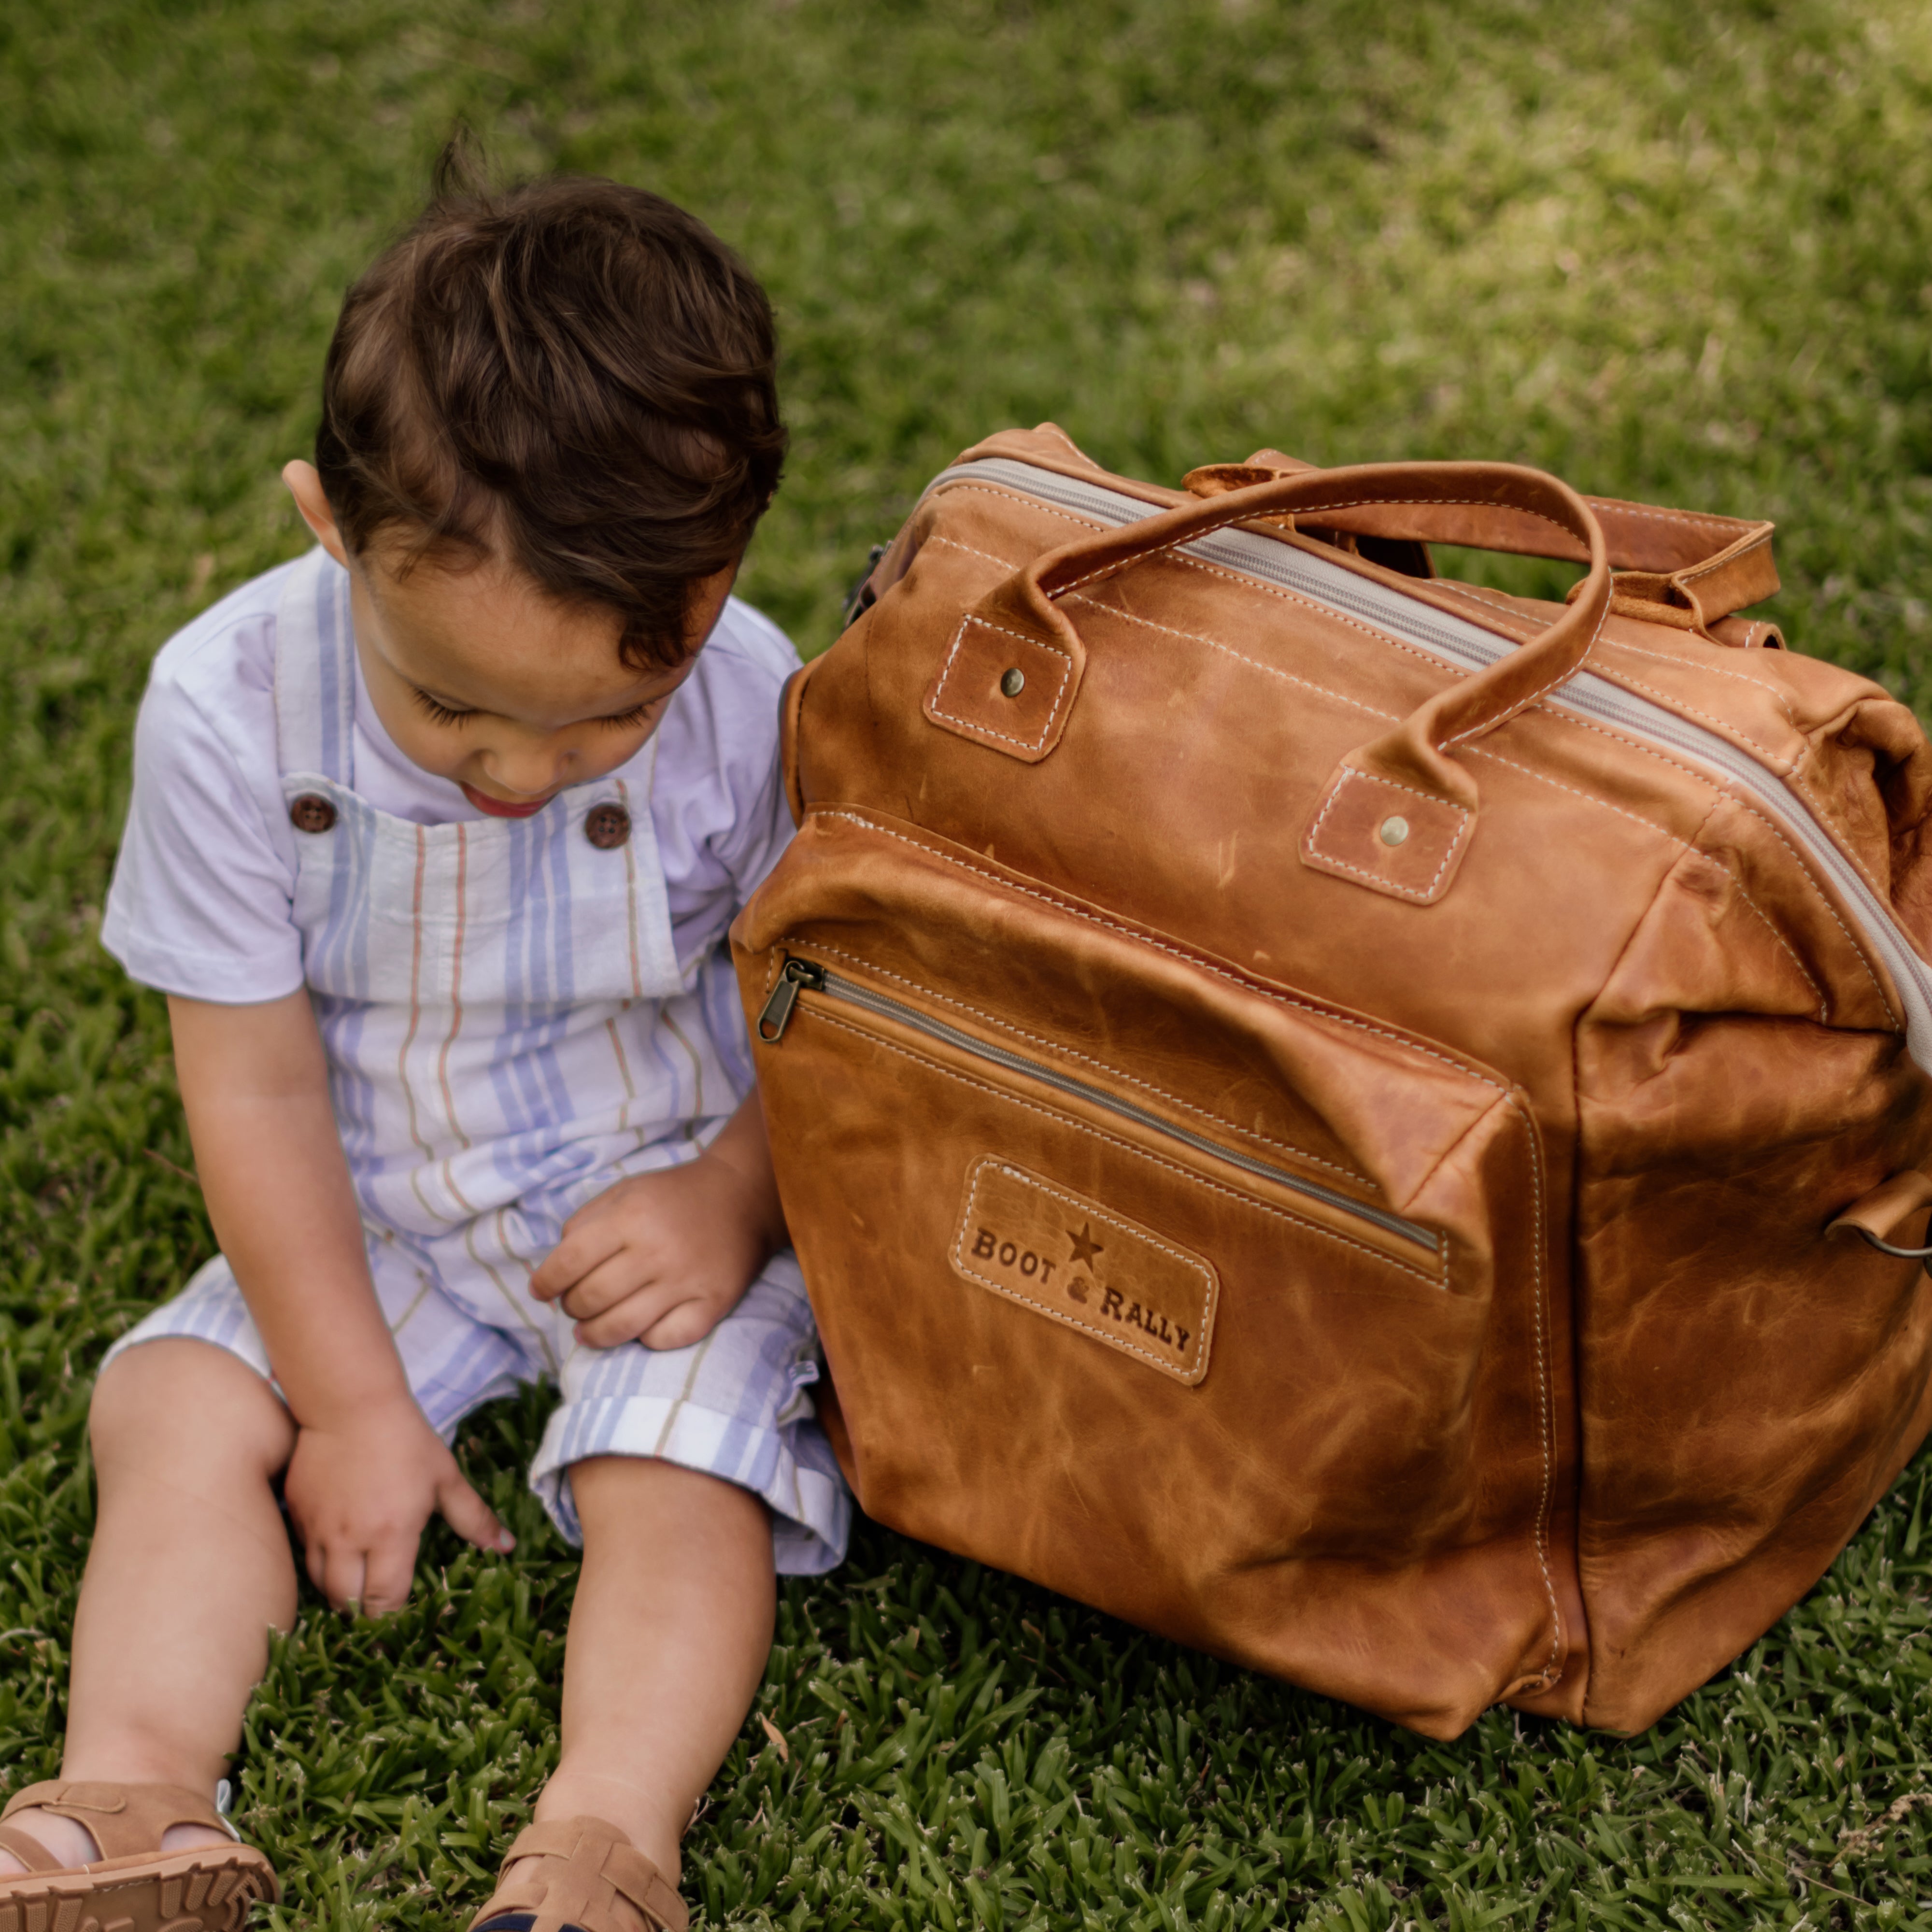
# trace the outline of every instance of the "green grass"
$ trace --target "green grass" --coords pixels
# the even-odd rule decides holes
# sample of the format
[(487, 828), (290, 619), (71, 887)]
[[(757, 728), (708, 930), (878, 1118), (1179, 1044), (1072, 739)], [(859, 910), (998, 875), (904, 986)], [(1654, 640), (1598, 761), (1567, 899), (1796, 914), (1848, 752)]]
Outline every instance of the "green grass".
[[(782, 314), (795, 454), (747, 586), (812, 651), (830, 640), (840, 592), (933, 470), (988, 429), (1052, 416), (1108, 464), (1162, 478), (1271, 442), (1318, 460), (1490, 454), (1545, 464), (1587, 489), (1778, 518), (1790, 634), (1930, 710), (1932, 16), (1882, 0), (1330, 4), (710, 0), (624, 8), (604, 0), (12, 1), (0, 14), (0, 1768), (20, 1783), (56, 1763), (68, 1628), (90, 1516), (81, 1417), (100, 1350), (208, 1250), (155, 999), (128, 986), (94, 941), (146, 659), (214, 594), (301, 547), (274, 473), (311, 436), (320, 355), (342, 285), (412, 206), (452, 118), (467, 116), (506, 166), (598, 169), (662, 188), (702, 212), (767, 276)], [(1932, 1925), (1932, 1566), (1922, 1461), (1813, 1594), (1744, 1660), (1648, 1734), (1628, 1742), (1490, 1714), (1457, 1744), (1435, 1744), (1153, 1640), (1031, 1588), (865, 1528), (840, 1574), (788, 1589), (761, 1708), (788, 1747), (749, 1724), (690, 1840), (690, 1895), (710, 1924), (1022, 1927)], [(536, 1400), (479, 1418), (464, 1454), (524, 1541), (507, 1564), (430, 1534), (412, 1607), (356, 1627), (308, 1605), (253, 1708), (242, 1780), (244, 1820), (290, 1877), (282, 1924), (459, 1927), (554, 1754), (558, 1670), (573, 1568), (520, 1488)], [(1538, 566), (1484, 562), (1496, 582), (1546, 581)]]

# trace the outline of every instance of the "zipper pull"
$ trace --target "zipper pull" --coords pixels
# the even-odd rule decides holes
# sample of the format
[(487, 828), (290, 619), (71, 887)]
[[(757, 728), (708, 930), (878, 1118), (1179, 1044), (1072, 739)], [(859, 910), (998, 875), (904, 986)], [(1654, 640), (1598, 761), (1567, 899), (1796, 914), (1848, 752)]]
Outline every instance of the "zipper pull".
[(825, 982), (824, 969), (800, 959), (789, 957), (759, 1016), (757, 1029), (760, 1040), (775, 1045), (783, 1037), (800, 989), (822, 990)]

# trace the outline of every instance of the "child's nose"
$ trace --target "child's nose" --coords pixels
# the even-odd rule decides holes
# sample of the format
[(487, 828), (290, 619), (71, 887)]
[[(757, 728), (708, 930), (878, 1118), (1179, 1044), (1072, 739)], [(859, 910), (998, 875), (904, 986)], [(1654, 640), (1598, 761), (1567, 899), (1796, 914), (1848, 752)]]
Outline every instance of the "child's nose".
[(548, 744), (524, 746), (502, 746), (494, 750), (486, 760), (486, 771), (492, 782), (506, 791), (533, 796), (554, 789), (566, 781), (568, 756)]

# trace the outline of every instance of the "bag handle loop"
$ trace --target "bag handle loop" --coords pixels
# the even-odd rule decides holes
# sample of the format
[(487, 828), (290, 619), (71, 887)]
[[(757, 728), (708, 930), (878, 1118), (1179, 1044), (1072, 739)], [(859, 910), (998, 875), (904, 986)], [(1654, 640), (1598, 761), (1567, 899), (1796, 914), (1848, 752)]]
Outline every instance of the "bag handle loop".
[(1493, 730), (1574, 674), (1589, 652), (1610, 604), (1610, 568), (1602, 530), (1586, 502), (1560, 479), (1528, 467), (1485, 462), (1370, 464), (1280, 476), (1079, 539), (1030, 560), (964, 615), (922, 708), (932, 722), (1030, 764), (1050, 755), (1064, 730), (1085, 672), (1086, 648), (1059, 602), (1074, 590), (1222, 528), (1271, 516), (1344, 512), (1371, 505), (1406, 504), (1507, 510), (1551, 522), (1588, 557), (1588, 569), (1571, 604), (1540, 633), (1476, 674), (1454, 681), (1428, 700), (1393, 731), (1346, 755), (1318, 805), (1301, 848), (1304, 862), (1418, 903), (1432, 903), (1448, 889), (1472, 828), (1478, 798), (1474, 779), (1453, 748)]

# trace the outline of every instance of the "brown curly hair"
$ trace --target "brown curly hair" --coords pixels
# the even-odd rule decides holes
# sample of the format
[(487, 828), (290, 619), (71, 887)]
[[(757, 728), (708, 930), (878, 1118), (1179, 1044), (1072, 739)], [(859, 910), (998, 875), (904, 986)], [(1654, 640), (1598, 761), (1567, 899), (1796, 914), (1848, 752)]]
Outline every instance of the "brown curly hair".
[(344, 541), (359, 555), (380, 536), (404, 571), (428, 556), (455, 564), (502, 555), (560, 601), (608, 607), (623, 618), (620, 656), (634, 670), (676, 668), (688, 653), (686, 620), (692, 586), (736, 562), (778, 485), (787, 439), (776, 398), (775, 334), (769, 299), (740, 259), (697, 219), (656, 194), (596, 177), (555, 176), (490, 190), (460, 137), (444, 149), (426, 210), (349, 290), (326, 357), (315, 464)]

